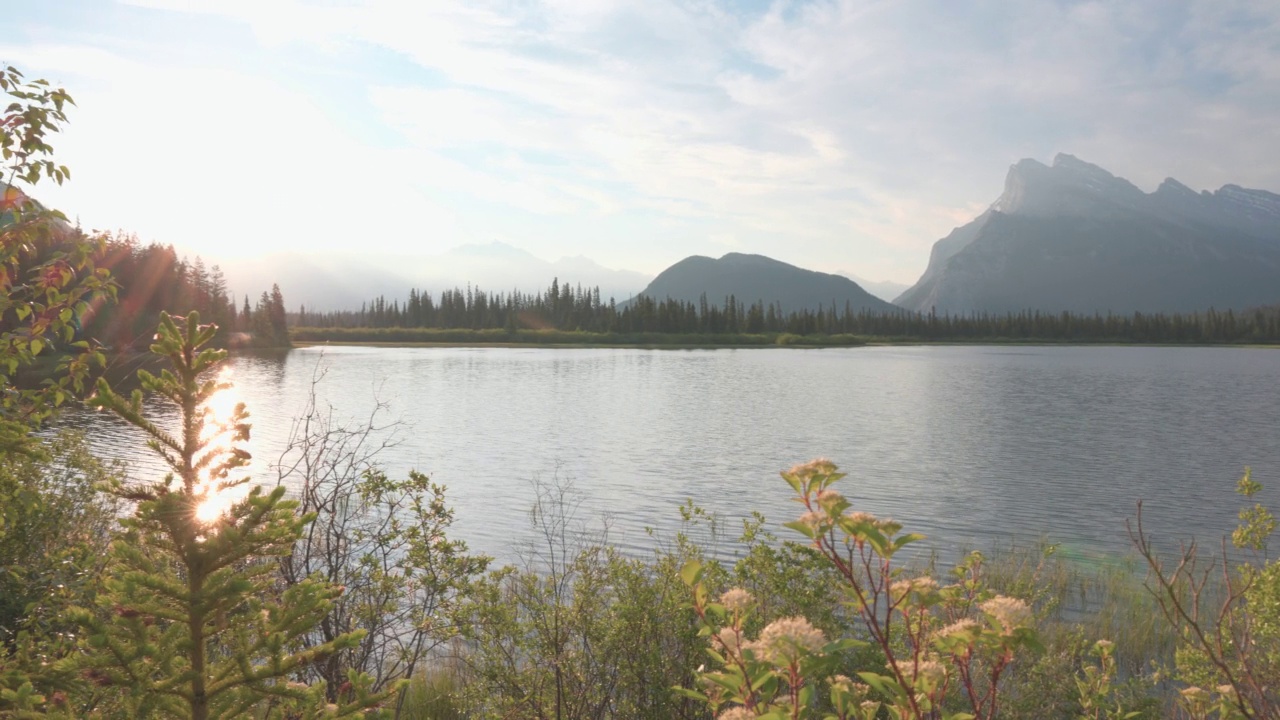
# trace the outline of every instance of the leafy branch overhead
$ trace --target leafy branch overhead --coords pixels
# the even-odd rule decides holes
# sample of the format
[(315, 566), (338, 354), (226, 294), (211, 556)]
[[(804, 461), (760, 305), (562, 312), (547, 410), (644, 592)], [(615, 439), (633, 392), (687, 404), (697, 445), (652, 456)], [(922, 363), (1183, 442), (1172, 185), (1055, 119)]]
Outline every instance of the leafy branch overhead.
[(26, 431), (39, 423), (83, 386), (92, 364), (105, 360), (90, 343), (76, 336), (82, 320), (94, 304), (114, 295), (116, 289), (105, 270), (95, 266), (102, 241), (84, 237), (67, 224), (65, 216), (32, 200), (16, 183), (34, 185), (44, 177), (60, 183), (70, 176), (65, 166), (54, 164), (48, 138), (66, 119), (65, 108), (73, 102), (64, 89), (53, 89), (43, 80), (27, 82), (19, 71), (10, 66), (0, 73), (0, 88), (10, 99), (0, 120), (0, 154), (3, 158), (0, 203), (0, 315), (6, 330), (0, 337), (0, 377), (10, 389), (19, 370), (31, 366), (42, 353), (59, 350), (59, 371), (40, 388), (7, 391), (0, 400), (0, 449), (32, 448)]
[(58, 165), (52, 159), (53, 149), (45, 138), (60, 129), (60, 124), (66, 122), (65, 106), (76, 104), (64, 88), (54, 88), (45, 80), (26, 81), (22, 73), (9, 65), (0, 74), (0, 89), (10, 97), (12, 102), (4, 110), (3, 133), (0, 137), (0, 155), (5, 165), (5, 183), (11, 185), (16, 178), (34, 186), (44, 176), (60, 184), (71, 176), (66, 165)]

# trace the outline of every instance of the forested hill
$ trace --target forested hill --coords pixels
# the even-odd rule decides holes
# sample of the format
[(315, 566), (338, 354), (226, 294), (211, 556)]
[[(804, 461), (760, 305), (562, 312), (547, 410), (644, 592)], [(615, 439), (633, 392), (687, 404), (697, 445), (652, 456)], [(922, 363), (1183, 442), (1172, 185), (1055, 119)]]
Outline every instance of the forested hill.
[(1024, 159), (1010, 168), (1003, 194), (984, 214), (935, 243), (927, 270), (917, 283), (894, 301), (909, 310), (954, 314), (1018, 312), (1024, 310), (1083, 313), (1188, 313), (1212, 308), (1241, 310), (1280, 303), (1280, 195), (1228, 185), (1212, 193), (1195, 191), (1170, 178), (1151, 194), (1101, 168), (1068, 155), (1058, 155), (1051, 166)]
[(732, 297), (737, 305), (749, 306), (760, 302), (766, 307), (779, 306), (783, 313), (834, 308), (838, 311), (888, 313), (898, 310), (895, 306), (873, 296), (847, 277), (808, 270), (760, 255), (736, 253), (729, 253), (718, 259), (695, 255), (680, 261), (660, 273), (640, 294), (655, 301), (670, 299), (682, 302), (726, 306)]
[[(277, 285), (252, 303), (246, 296), (241, 304), (228, 290), (227, 280), (218, 265), (207, 266), (198, 255), (193, 261), (178, 255), (173, 246), (140, 242), (136, 236), (125, 233), (107, 233), (91, 237), (59, 213), (50, 213), (43, 231), (34, 234), (32, 243), (14, 244), (7, 281), (23, 278), (31, 287), (40, 287), (43, 279), (30, 275), (81, 246), (89, 249), (94, 267), (108, 271), (115, 298), (103, 294), (75, 312), (76, 339), (90, 339), (111, 350), (145, 350), (151, 343), (162, 311), (178, 317), (198, 311), (202, 321), (218, 325), (217, 346), (248, 345), (263, 347), (289, 346), (284, 298)], [(21, 214), (14, 209), (29, 206), (49, 213), (40, 203), (15, 186), (0, 181), (0, 231), (19, 223)], [(12, 310), (0, 314), (0, 329), (10, 329), (18, 319)], [(49, 335), (49, 347), (57, 348), (61, 341)]]
[(96, 259), (97, 266), (108, 269), (118, 287), (116, 301), (95, 303), (80, 320), (81, 334), (116, 350), (143, 350), (151, 343), (161, 310), (181, 317), (194, 310), (200, 313), (201, 321), (216, 323), (219, 329), (215, 344), (224, 346), (247, 345), (262, 347), (280, 347), (289, 345), (284, 297), (278, 286), (262, 292), (252, 303), (248, 297), (237, 298), (229, 293), (227, 280), (218, 265), (207, 266), (199, 256), (192, 260), (179, 256), (172, 246), (139, 242), (135, 236), (120, 234), (104, 237), (100, 255)]

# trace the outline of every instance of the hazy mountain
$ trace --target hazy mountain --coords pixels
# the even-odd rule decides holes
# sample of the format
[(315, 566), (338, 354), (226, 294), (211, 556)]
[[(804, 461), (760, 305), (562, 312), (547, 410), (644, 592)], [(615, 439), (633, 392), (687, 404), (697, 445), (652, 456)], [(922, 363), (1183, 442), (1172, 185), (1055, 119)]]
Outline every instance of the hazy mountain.
[(726, 298), (733, 295), (738, 303), (749, 305), (762, 300), (766, 305), (779, 302), (784, 313), (834, 305), (842, 312), (848, 302), (855, 312), (861, 309), (882, 312), (898, 310), (894, 306), (871, 295), (847, 277), (807, 270), (760, 255), (729, 253), (718, 259), (695, 255), (680, 261), (660, 273), (641, 293), (658, 301), (668, 298), (697, 303), (704, 293), (710, 304), (723, 306)]
[(1010, 167), (1002, 196), (972, 222), (955, 230), (934, 245), (927, 270), (918, 282), (894, 300), (897, 305), (923, 312), (1015, 311), (1025, 309), (1083, 312), (1165, 312), (1252, 307), (1280, 303), (1280, 195), (1228, 184), (1215, 192), (1196, 192), (1169, 178), (1154, 193), (1145, 193), (1128, 181), (1069, 155), (1059, 154), (1050, 167), (1029, 158)]
[(838, 274), (849, 278), (872, 295), (889, 303), (909, 288), (908, 284), (889, 281), (871, 281), (852, 273), (842, 271)]
[(620, 302), (630, 298), (651, 279), (649, 275), (632, 271), (607, 268), (584, 256), (565, 257), (549, 263), (521, 249), (499, 242), (484, 245), (476, 244), (464, 245), (444, 253), (434, 261), (439, 263), (426, 275), (430, 288), (459, 287), (469, 281), (485, 289), (506, 291), (516, 288), (526, 292), (540, 292), (551, 284), (553, 279), (585, 287), (599, 287), (602, 298), (614, 298)]
[(406, 255), (374, 258), (362, 255), (277, 255), (240, 261), (230, 260), (221, 263), (234, 292), (254, 296), (278, 281), (291, 311), (301, 305), (314, 310), (359, 309), (361, 303), (380, 295), (403, 301), (411, 288), (427, 290), (437, 297), (442, 290), (471, 286), (494, 292), (541, 292), (555, 279), (588, 288), (599, 286), (602, 298), (628, 299), (647, 283), (651, 277), (638, 272), (608, 269), (583, 256), (563, 258), (550, 263), (512, 245), (498, 242), (464, 245), (437, 255)]
[(243, 297), (247, 294), (252, 305), (263, 290), (269, 290), (274, 282), (281, 287), (287, 307), (291, 312), (301, 305), (311, 310), (360, 309), (361, 303), (381, 295), (391, 298), (403, 298), (414, 285), (408, 268), (398, 270), (375, 263), (357, 255), (278, 253), (257, 258), (205, 259), (210, 264), (219, 264), (225, 274), (230, 291), (235, 295), (238, 304), (243, 304)]

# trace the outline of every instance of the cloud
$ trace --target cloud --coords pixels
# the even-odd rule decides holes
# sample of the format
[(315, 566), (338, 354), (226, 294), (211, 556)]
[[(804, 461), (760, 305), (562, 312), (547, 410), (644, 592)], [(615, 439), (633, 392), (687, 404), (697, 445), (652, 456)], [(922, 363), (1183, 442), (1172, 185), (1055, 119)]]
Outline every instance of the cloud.
[[(1256, 162), (1280, 151), (1280, 130), (1270, 121), (1280, 109), (1280, 5), (1239, 0), (1136, 0), (1128, 3), (1034, 0), (1016, 4), (852, 0), (780, 1), (750, 11), (728, 1), (694, 0), (407, 3), (389, 0), (336, 4), (131, 0), (151, 8), (202, 13), (243, 24), (274, 54), (320, 52), (363, 89), (359, 123), (394, 131), (399, 145), (376, 144), (337, 127), (330, 109), (305, 92), (262, 78), (196, 72), (197, 95), (173, 97), (163, 118), (185, 129), (150, 136), (183, 164), (217, 168), (197, 190), (206, 195), (240, 159), (246, 195), (275, 197), (287, 224), (333, 245), (359, 228), (338, 218), (327, 231), (319, 198), (346, 171), (357, 202), (391, 209), (373, 222), (379, 237), (412, 234), (421, 207), (434, 237), (544, 243), (543, 256), (587, 254), (609, 264), (654, 271), (686, 254), (731, 246), (822, 269), (845, 268), (911, 282), (923, 268), (931, 243), (996, 199), (1006, 167), (1022, 157), (1073, 152), (1149, 188), (1171, 174), (1198, 188), (1230, 182), (1280, 189), (1280, 164)], [(384, 71), (360, 63), (376, 51), (420, 72)], [(147, 140), (122, 120), (96, 134)], [(135, 67), (116, 67), (111, 75), (172, 82)], [(219, 106), (254, 115), (251, 122), (208, 117)], [(62, 49), (73, 64), (99, 63)]]
[[(70, 75), (77, 104), (70, 124), (57, 143), (58, 156), (73, 169), (73, 181), (62, 188), (42, 186), (40, 194), (93, 226), (121, 218), (121, 222), (97, 229), (125, 228), (147, 241), (161, 241), (213, 256), (258, 255), (272, 243), (287, 243), (295, 248), (316, 251), (341, 250), (364, 238), (403, 238), (414, 233), (401, 212), (412, 207), (417, 218), (439, 228), (457, 224), (449, 211), (436, 206), (413, 185), (413, 170), (396, 163), (389, 151), (371, 148), (338, 127), (308, 96), (270, 79), (225, 70), (151, 65), (96, 48), (46, 46), (26, 59), (53, 76)], [(88, 68), (98, 73), (98, 81), (82, 77)]]

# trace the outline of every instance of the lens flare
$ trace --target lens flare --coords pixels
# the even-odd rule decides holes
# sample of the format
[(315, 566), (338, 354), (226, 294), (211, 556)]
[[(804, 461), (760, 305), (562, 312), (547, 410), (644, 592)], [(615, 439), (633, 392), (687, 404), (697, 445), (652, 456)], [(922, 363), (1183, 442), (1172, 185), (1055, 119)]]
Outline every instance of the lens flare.
[[(229, 385), (209, 398), (204, 407), (205, 419), (205, 431), (203, 439), (207, 444), (207, 451), (228, 452), (233, 448), (235, 411), (242, 400), (234, 385)], [(224, 516), (234, 504), (243, 499), (249, 492), (249, 484), (243, 483), (227, 487), (222, 486), (231, 478), (218, 479), (210, 476), (210, 470), (206, 470), (195, 489), (197, 496), (202, 498), (197, 506), (195, 518), (204, 525), (214, 523)], [(231, 368), (224, 368), (217, 379), (221, 383), (231, 383)]]

